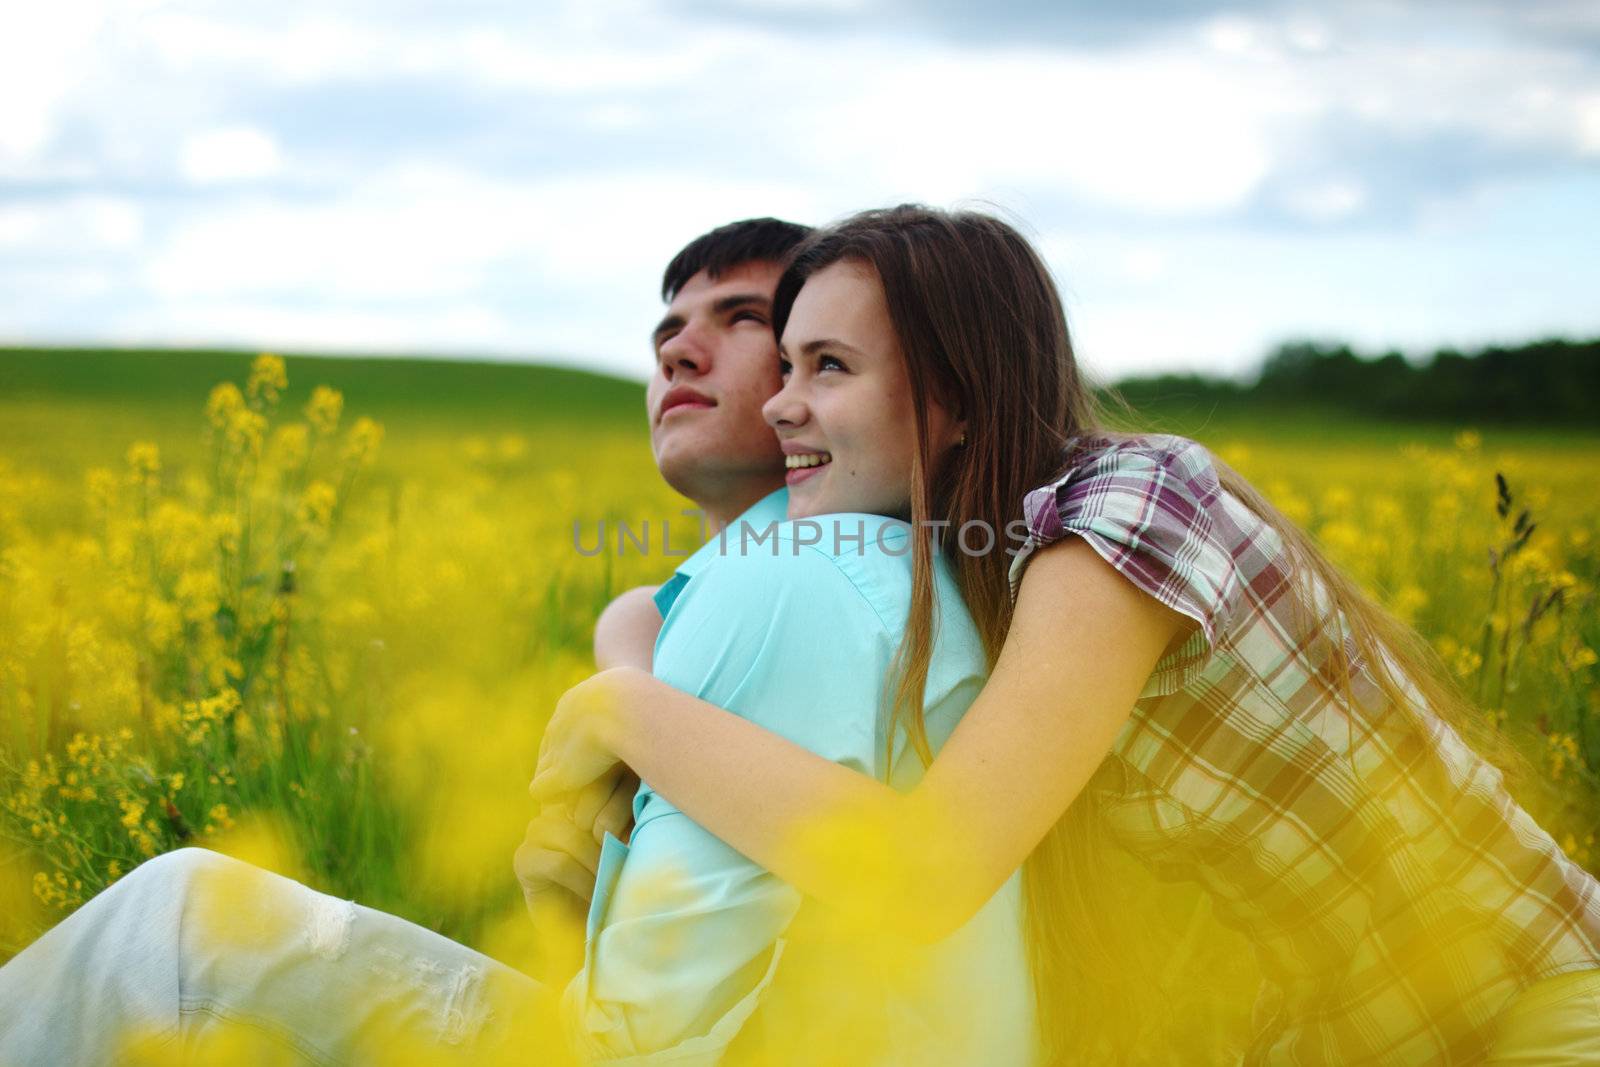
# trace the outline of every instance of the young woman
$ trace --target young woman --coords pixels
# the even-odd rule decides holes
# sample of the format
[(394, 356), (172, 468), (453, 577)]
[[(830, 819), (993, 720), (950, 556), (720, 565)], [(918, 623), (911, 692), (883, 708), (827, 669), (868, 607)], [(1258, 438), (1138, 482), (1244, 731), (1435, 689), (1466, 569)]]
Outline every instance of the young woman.
[[(899, 793), (624, 666), (598, 674), (563, 697), (548, 728), (533, 793), (543, 799), (608, 788), (626, 765), (695, 820), (802, 891), (873, 921), (934, 938), (964, 922), (1023, 860), (1041, 1021), (1057, 1056), (1096, 1021), (1097, 970), (1119, 962), (1096, 956), (1089, 831), (1102, 831), (1165, 877), (1199, 880), (1225, 920), (1251, 934), (1266, 976), (1249, 1063), (1572, 1063), (1600, 1060), (1600, 889), (1504, 791), (1501, 775), (1456, 732), (1471, 714), (1420, 638), (1371, 602), (1246, 482), (1190, 440), (1105, 433), (1075, 368), (1059, 300), (1039, 257), (1007, 226), (986, 217), (906, 207), (856, 216), (803, 244), (777, 292), (774, 327), (781, 333), (795, 294), (810, 274), (846, 259), (871, 265), (881, 279), (918, 408), (911, 522), (935, 521), (994, 668), (986, 687), (915, 790)], [(929, 544), (917, 537), (912, 621), (897, 661), (897, 716), (918, 737), (917, 693), (930, 649)], [(933, 465), (923, 410), (932, 397), (966, 414), (968, 443), (952, 464)], [(1010, 531), (1020, 502), (1026, 537), (1019, 553), (962, 551), (961, 531)], [(791, 490), (794, 503), (861, 474), (849, 466), (828, 464)], [(824, 350), (843, 374), (850, 374), (849, 353)]]

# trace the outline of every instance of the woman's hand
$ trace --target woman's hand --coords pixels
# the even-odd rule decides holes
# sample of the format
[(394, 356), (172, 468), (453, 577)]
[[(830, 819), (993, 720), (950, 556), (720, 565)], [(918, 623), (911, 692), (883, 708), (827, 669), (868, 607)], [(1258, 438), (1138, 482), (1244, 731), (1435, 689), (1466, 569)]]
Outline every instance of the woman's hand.
[(631, 801), (638, 783), (631, 773), (620, 767), (580, 791), (572, 803), (543, 804), (528, 825), (524, 840), (514, 854), (513, 865), (530, 917), (540, 934), (537, 950), (522, 964), (541, 981), (558, 989), (581, 965), (585, 918), (595, 890), (601, 843), (607, 831), (625, 839), (631, 819)]
[(639, 780), (625, 767), (619, 765), (578, 792), (574, 802), (545, 803), (529, 823), (523, 841), (514, 855), (513, 866), (531, 913), (538, 901), (555, 897), (586, 902), (592, 899), (601, 846), (607, 832), (625, 842), (629, 834), (632, 802)]
[(619, 667), (597, 673), (567, 691), (558, 701), (543, 735), (535, 777), (529, 787), (530, 794), (539, 804), (575, 803), (585, 789), (627, 769), (622, 765), (612, 741), (623, 729), (623, 718), (646, 684), (661, 685), (650, 675), (634, 667)]

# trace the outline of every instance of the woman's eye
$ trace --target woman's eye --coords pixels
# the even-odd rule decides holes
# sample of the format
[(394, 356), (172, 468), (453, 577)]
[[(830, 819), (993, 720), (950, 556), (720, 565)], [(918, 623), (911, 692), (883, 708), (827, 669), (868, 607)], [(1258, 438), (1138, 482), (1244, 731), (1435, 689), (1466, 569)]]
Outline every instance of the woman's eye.
[(819, 372), (827, 369), (830, 363), (837, 369), (842, 371), (846, 369), (842, 362), (835, 357), (828, 355), (824, 355), (819, 358), (818, 365)]
[(780, 372), (780, 376), (787, 376), (790, 372), (792, 367), (789, 361), (780, 358), (778, 362)]

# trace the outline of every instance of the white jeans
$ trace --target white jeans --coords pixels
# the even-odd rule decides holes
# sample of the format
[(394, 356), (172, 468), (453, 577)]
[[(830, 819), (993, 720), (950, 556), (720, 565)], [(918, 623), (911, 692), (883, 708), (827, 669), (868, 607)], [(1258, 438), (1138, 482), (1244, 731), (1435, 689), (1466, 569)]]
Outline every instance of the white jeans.
[(0, 1066), (94, 1065), (127, 1062), (132, 1039), (167, 1064), (241, 1036), (271, 1046), (292, 1062), (352, 1064), (414, 1059), (427, 1063), (481, 1063), (514, 1051), (518, 1063), (568, 1062), (558, 1029), (539, 1026), (546, 1038), (535, 1046), (526, 1039), (544, 988), (532, 979), (456, 942), (397, 917), (319, 893), (289, 879), (203, 849), (187, 847), (148, 861), (108, 888), (0, 968)]

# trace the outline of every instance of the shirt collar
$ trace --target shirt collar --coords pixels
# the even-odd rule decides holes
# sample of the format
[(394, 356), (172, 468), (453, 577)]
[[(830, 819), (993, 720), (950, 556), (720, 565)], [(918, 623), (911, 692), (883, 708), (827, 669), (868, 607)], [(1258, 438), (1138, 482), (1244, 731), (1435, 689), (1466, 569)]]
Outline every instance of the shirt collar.
[[(723, 536), (719, 534), (711, 537), (679, 565), (672, 577), (660, 586), (653, 597), (661, 617), (665, 618), (684, 585), (722, 552)], [(730, 531), (736, 536), (740, 522), (748, 523), (752, 530), (763, 531), (773, 524), (787, 521), (788, 487), (782, 487), (760, 499), (730, 523), (725, 532)]]

